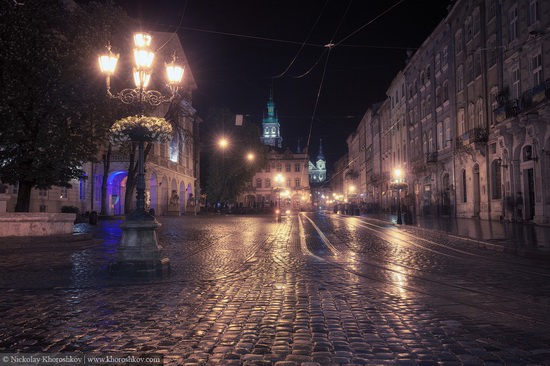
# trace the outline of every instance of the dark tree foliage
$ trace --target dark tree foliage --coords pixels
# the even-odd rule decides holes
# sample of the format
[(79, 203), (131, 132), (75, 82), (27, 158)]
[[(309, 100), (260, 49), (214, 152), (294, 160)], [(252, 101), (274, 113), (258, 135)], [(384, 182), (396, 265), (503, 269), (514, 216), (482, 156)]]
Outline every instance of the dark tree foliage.
[(90, 4), (85, 7), (67, 7), (61, 0), (51, 0), (46, 2), (26, 1), (22, 3), (6, 2), (0, 9), (0, 107), (0, 177), (4, 183), (19, 184), (19, 190), (16, 211), (29, 211), (31, 189), (36, 188), (48, 189), (53, 186), (70, 186), (70, 180), (83, 178), (82, 163), (94, 160), (105, 139), (109, 127), (122, 112), (104, 97), (104, 80), (98, 73), (97, 53), (110, 41), (128, 33), (125, 29), (132, 24), (121, 10), (110, 5)]
[[(211, 203), (222, 203), (235, 202), (246, 186), (251, 180), (259, 168), (265, 168), (267, 161), (267, 150), (261, 142), (260, 135), (260, 129), (255, 125), (245, 121), (242, 126), (235, 126), (235, 115), (230, 113), (227, 109), (212, 109), (209, 114), (204, 127), (205, 135), (202, 139), (209, 148), (203, 155), (208, 161), (206, 188), (207, 200)], [(228, 146), (223, 150), (219, 145), (219, 140), (222, 136), (227, 138)], [(254, 160), (250, 161), (246, 158), (249, 153), (254, 153)]]

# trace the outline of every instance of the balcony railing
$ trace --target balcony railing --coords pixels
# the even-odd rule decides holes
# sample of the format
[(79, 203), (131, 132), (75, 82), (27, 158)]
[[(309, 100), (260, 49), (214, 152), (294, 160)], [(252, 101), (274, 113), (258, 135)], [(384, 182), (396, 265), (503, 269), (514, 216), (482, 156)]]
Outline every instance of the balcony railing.
[(535, 106), (550, 96), (550, 79), (549, 79), (524, 92), (519, 99), (507, 100), (505, 94), (500, 94), (497, 99), (500, 105), (494, 110), (495, 116), (495, 124), (501, 123), (508, 118), (517, 116), (520, 111), (531, 108)]
[(436, 151), (434, 152), (430, 152), (426, 153), (426, 163), (428, 164), (437, 163), (438, 159), (438, 152)]
[(486, 129), (482, 128), (475, 128), (468, 131), (461, 136), (456, 138), (456, 146), (459, 146), (467, 144), (476, 143), (486, 143), (488, 140), (488, 134)]

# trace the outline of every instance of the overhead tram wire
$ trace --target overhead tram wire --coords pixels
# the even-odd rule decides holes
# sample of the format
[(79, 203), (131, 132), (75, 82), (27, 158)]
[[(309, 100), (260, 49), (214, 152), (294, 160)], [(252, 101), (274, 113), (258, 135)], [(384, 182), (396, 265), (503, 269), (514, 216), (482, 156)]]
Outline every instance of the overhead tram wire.
[(157, 53), (168, 44), (175, 35), (176, 35), (177, 31), (181, 26), (183, 22), (184, 16), (185, 18), (185, 13), (187, 6), (187, 0), (186, 0), (184, 6), (180, 20), (180, 21), (178, 25), (172, 34), (164, 44), (157, 49), (156, 53)]
[[(318, 23), (329, 1), (330, 0), (326, 0), (324, 5), (315, 22), (304, 42), (302, 44), (300, 48), (290, 63), (287, 67), (282, 73), (278, 75), (273, 77), (274, 78), (279, 78), (284, 76), (292, 66), (297, 59), (299, 55), (303, 49), (307, 44), (308, 39), (309, 39)], [(312, 68), (316, 66), (320, 59), (319, 59)]]
[[(312, 132), (313, 128), (313, 124), (318, 106), (322, 89), (324, 82), (330, 57), (331, 50), (334, 46), (333, 41), (345, 18), (347, 14), (353, 0), (350, 0), (346, 9), (340, 20), (338, 26), (335, 30), (333, 36), (328, 44), (324, 46), (328, 49), (328, 50), (318, 90), (314, 107), (313, 112), (311, 118), (309, 131), (306, 145), (308, 149), (309, 154), (309, 148), (311, 141)], [(313, 68), (308, 71), (309, 73)], [(305, 163), (309, 163), (309, 160)]]

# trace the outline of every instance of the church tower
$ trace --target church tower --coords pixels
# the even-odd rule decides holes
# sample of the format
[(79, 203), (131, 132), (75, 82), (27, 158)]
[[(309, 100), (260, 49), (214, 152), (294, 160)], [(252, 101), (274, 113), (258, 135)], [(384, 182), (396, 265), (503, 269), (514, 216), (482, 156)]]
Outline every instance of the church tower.
[(320, 143), (319, 150), (315, 164), (313, 164), (310, 160), (309, 164), (309, 168), (310, 182), (315, 183), (322, 183), (326, 181), (326, 161), (323, 153), (322, 142), (321, 138)]
[(323, 152), (322, 143), (322, 139), (320, 139), (320, 143), (319, 150), (317, 157), (316, 165), (318, 170), (319, 176), (319, 181), (323, 183), (326, 179), (326, 161)]
[(267, 115), (264, 115), (262, 122), (262, 135), (261, 139), (263, 144), (268, 145), (275, 147), (282, 148), (282, 139), (280, 131), (280, 127), (277, 115), (275, 111), (275, 104), (273, 100), (273, 91), (271, 88), (270, 98), (267, 104)]

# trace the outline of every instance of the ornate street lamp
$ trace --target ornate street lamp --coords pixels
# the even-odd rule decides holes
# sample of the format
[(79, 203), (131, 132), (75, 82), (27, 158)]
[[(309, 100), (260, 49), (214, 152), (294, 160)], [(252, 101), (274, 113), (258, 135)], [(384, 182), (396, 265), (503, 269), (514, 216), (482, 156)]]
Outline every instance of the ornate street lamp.
[(165, 97), (160, 91), (147, 89), (153, 69), (153, 62), (155, 55), (150, 49), (152, 39), (151, 35), (144, 33), (135, 33), (134, 38), (134, 64), (133, 73), (135, 88), (127, 88), (113, 94), (111, 90), (110, 79), (115, 71), (119, 56), (111, 51), (111, 45), (107, 46), (107, 54), (99, 55), (99, 65), (101, 70), (106, 76), (106, 87), (108, 96), (117, 99), (126, 104), (137, 104), (139, 108), (139, 115), (117, 121), (112, 129), (113, 133), (127, 135), (128, 139), (138, 143), (138, 170), (136, 186), (136, 208), (121, 226), (123, 233), (117, 262), (111, 264), (110, 272), (118, 272), (144, 274), (153, 274), (162, 273), (169, 269), (169, 260), (160, 258), (161, 248), (157, 241), (156, 228), (160, 225), (150, 214), (145, 211), (145, 170), (144, 143), (165, 139), (171, 131), (171, 127), (164, 118), (143, 117), (143, 104), (147, 103), (153, 106), (158, 106), (163, 103), (171, 102), (175, 99), (184, 71), (183, 67), (177, 65), (175, 53), (171, 64), (165, 64), (170, 95)]
[(401, 191), (402, 189), (406, 189), (408, 188), (408, 184), (404, 181), (404, 178), (400, 169), (395, 169), (394, 172), (394, 179), (391, 183), (390, 187), (395, 190), (396, 190), (398, 194), (397, 199), (398, 210), (397, 211), (397, 224), (402, 224), (401, 199)]

